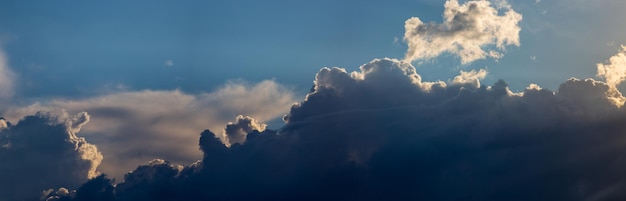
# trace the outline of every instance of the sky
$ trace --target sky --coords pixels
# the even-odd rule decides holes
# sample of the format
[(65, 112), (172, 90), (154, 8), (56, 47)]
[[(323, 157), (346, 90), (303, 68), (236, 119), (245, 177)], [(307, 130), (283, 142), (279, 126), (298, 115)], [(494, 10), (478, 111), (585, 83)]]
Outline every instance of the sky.
[[(108, 200), (270, 199), (274, 200), (339, 199), (379, 200), (393, 192), (398, 199), (461, 200), (618, 200), (625, 197), (626, 177), (620, 170), (626, 167), (623, 145), (626, 121), (622, 83), (626, 78), (625, 1), (615, 0), (507, 0), (287, 1), (281, 0), (257, 1), (60, 1), (0, 1), (0, 118), (0, 190), (0, 201), (49, 199), (54, 200), (90, 200), (90, 195)], [(204, 191), (189, 186), (205, 186), (213, 191)]]

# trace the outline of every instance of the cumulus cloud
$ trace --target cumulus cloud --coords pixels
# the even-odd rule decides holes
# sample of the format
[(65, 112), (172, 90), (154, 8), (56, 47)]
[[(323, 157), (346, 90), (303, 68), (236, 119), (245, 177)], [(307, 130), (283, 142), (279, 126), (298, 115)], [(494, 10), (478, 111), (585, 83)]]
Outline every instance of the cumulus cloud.
[[(431, 83), (422, 82), (414, 67), (405, 62), (392, 59), (377, 59), (362, 66), (359, 71), (350, 73), (340, 68), (324, 68), (317, 74), (314, 88), (301, 103), (294, 105), (285, 119), (287, 124), (279, 130), (251, 130), (241, 142), (228, 147), (208, 129), (201, 134), (199, 145), (204, 154), (201, 161), (190, 166), (182, 167), (160, 160), (141, 166), (126, 176), (123, 182), (114, 187), (108, 181), (100, 179), (96, 189), (106, 186), (114, 188), (114, 200), (405, 200), (556, 200), (625, 199), (626, 163), (623, 135), (626, 131), (626, 111), (611, 99), (624, 97), (606, 83), (588, 79), (569, 79), (554, 92), (532, 85), (521, 93), (512, 93), (503, 80), (489, 86), (475, 84), (476, 80), (485, 75), (485, 71), (463, 72), (456, 81)], [(244, 121), (245, 117), (239, 117), (237, 124), (254, 127)], [(79, 195), (64, 197), (79, 200)], [(107, 191), (98, 190), (94, 195)]]
[[(127, 142), (143, 142), (165, 152), (149, 156), (167, 159), (191, 149), (188, 140), (193, 138), (202, 152), (199, 161), (187, 166), (177, 165), (162, 159), (155, 159), (126, 174), (117, 186), (105, 175), (95, 177), (73, 191), (61, 189), (47, 192), (51, 200), (380, 200), (626, 200), (626, 148), (623, 136), (626, 131), (626, 111), (623, 107), (624, 97), (613, 82), (571, 78), (553, 92), (532, 83), (524, 92), (513, 93), (502, 79), (488, 87), (479, 83), (487, 74), (486, 70), (463, 71), (449, 82), (424, 82), (411, 62), (416, 60), (433, 58), (443, 53), (456, 54), (463, 64), (488, 57), (499, 59), (507, 45), (519, 45), (519, 22), (522, 17), (503, 0), (498, 1), (474, 0), (461, 4), (456, 0), (449, 0), (445, 3), (443, 24), (424, 23), (418, 18), (407, 19), (405, 38), (410, 47), (405, 59), (376, 59), (361, 66), (357, 72), (348, 72), (342, 68), (323, 68), (316, 75), (313, 89), (302, 102), (293, 105), (284, 119), (285, 126), (277, 130), (267, 129), (263, 122), (279, 113), (280, 109), (268, 109), (291, 101), (291, 96), (269, 84), (252, 87), (229, 85), (215, 93), (199, 96), (188, 95), (177, 91), (161, 92), (132, 92), (77, 101), (62, 101), (30, 106), (38, 110), (42, 107), (61, 107), (86, 110), (93, 114), (111, 115), (110, 119), (92, 128), (94, 133), (106, 133), (113, 130), (125, 140), (131, 135), (138, 137)], [(180, 133), (184, 129), (196, 130), (192, 121), (212, 127), (198, 135), (186, 135), (185, 140), (161, 133)], [(225, 119), (202, 116), (206, 114), (232, 115), (233, 110), (242, 115), (229, 124)], [(122, 161), (131, 158), (122, 154), (112, 154)], [(112, 148), (123, 149), (131, 144), (116, 144)], [(12, 126), (5, 122), (0, 129), (9, 130)], [(614, 70), (613, 62), (601, 68)], [(184, 148), (176, 147), (171, 144), (184, 144)], [(227, 126), (211, 126), (217, 122)], [(210, 130), (223, 131), (217, 135)]]
[(496, 49), (502, 51), (509, 45), (520, 46), (519, 37), (519, 33), (521, 29), (518, 24), (522, 19), (522, 15), (513, 10), (505, 1), (497, 1), (494, 6), (490, 1), (484, 0), (474, 0), (459, 4), (458, 0), (447, 0), (444, 6), (443, 22), (439, 24), (435, 23), (426, 23), (417, 17), (412, 17), (405, 22), (405, 32), (404, 39), (408, 45), (408, 50), (404, 60), (411, 61), (426, 59), (430, 59), (438, 56), (443, 53), (450, 53), (459, 56), (463, 64), (469, 63), (479, 59), (483, 59), (487, 57), (498, 59), (502, 57), (502, 53), (488, 48), (495, 45)]
[(95, 145), (89, 143), (82, 137), (76, 135), (89, 120), (90, 116), (86, 113), (80, 113), (73, 115), (63, 112), (54, 114), (41, 112), (34, 115), (26, 116), (13, 126), (4, 119), (0, 119), (0, 169), (0, 199), (5, 200), (31, 200), (39, 198), (38, 194), (44, 190), (63, 186), (73, 188), (98, 175), (97, 169), (103, 158)]
[[(288, 112), (290, 105), (296, 101), (290, 89), (273, 81), (264, 81), (253, 85), (240, 82), (231, 82), (213, 92), (195, 95), (187, 94), (177, 90), (171, 91), (145, 91), (123, 92), (77, 100), (55, 100), (48, 102), (38, 103), (25, 107), (12, 108), (3, 115), (8, 119), (17, 119), (25, 115), (34, 113), (41, 110), (50, 111), (64, 109), (72, 113), (86, 111), (92, 116), (91, 122), (83, 127), (82, 132), (90, 142), (96, 144), (106, 157), (99, 169), (119, 179), (127, 172), (137, 166), (155, 158), (165, 158), (175, 163), (190, 164), (202, 157), (202, 153), (197, 147), (198, 132), (208, 128), (212, 130), (222, 130), (231, 119), (239, 115), (254, 116), (258, 121), (265, 122), (281, 117)], [(249, 130), (245, 129), (241, 131), (233, 131), (234, 134)], [(228, 142), (228, 138), (222, 138), (223, 142)], [(261, 126), (261, 124), (255, 124), (251, 126)]]
[(605, 79), (607, 84), (611, 86), (615, 87), (621, 83), (626, 79), (626, 46), (622, 46), (622, 50), (618, 53), (610, 58), (606, 64), (601, 63), (597, 64), (597, 76)]
[(225, 143), (228, 145), (232, 145), (237, 143), (241, 143), (245, 142), (247, 134), (253, 131), (263, 131), (266, 129), (267, 125), (259, 122), (252, 117), (240, 115), (236, 117), (236, 122), (229, 122), (224, 131), (223, 135), (224, 135), (223, 139), (227, 139)]
[(474, 87), (476, 88), (480, 87), (480, 80), (485, 78), (488, 74), (487, 70), (483, 69), (481, 69), (477, 71), (476, 70), (472, 70), (468, 72), (466, 71), (461, 71), (459, 75), (455, 77), (452, 81), (452, 83), (461, 85), (464, 84), (470, 84)]

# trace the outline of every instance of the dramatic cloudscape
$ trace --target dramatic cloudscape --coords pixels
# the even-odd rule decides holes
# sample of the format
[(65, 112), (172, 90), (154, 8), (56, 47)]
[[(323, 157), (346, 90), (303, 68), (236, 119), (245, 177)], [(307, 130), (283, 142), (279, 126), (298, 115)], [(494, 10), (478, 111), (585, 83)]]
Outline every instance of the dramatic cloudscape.
[(569, 200), (593, 201), (626, 199), (626, 99), (623, 95), (626, 72), (625, 2), (617, 0), (580, 1), (560, 0), (499, 0), (315, 1), (176, 1), (84, 2), (64, 1), (0, 2), (0, 201), (46, 200), (51, 201), (94, 200), (110, 201), (143, 200)]

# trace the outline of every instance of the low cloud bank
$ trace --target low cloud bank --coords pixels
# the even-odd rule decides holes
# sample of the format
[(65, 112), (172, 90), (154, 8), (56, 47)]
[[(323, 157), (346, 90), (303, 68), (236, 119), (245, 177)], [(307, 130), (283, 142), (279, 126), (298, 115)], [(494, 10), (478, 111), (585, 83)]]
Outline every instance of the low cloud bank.
[[(188, 164), (194, 162), (202, 157), (202, 152), (197, 149), (197, 132), (205, 129), (220, 130), (237, 115), (255, 116), (259, 121), (266, 122), (280, 117), (288, 112), (290, 105), (296, 102), (295, 96), (290, 89), (271, 80), (267, 80), (256, 84), (249, 84), (241, 82), (231, 82), (211, 93), (197, 94), (188, 94), (177, 90), (171, 91), (143, 91), (121, 92), (79, 100), (54, 100), (47, 102), (37, 103), (24, 107), (14, 107), (9, 109), (2, 115), (6, 118), (14, 121), (28, 115), (34, 114), (40, 111), (57, 111), (62, 110), (72, 113), (87, 112), (93, 117), (90, 122), (83, 127), (81, 134), (87, 138), (92, 143), (98, 145), (99, 150), (104, 154), (105, 158), (99, 170), (119, 179), (130, 170), (155, 158), (166, 158), (171, 162)], [(250, 129), (231, 130), (231, 136), (240, 135), (234, 142), (244, 139), (241, 133)], [(229, 138), (224, 134), (221, 141), (228, 142)]]
[(481, 72), (465, 73), (450, 83), (438, 82), (423, 82), (411, 64), (393, 59), (378, 59), (362, 66), (358, 72), (349, 73), (339, 68), (324, 68), (317, 74), (314, 89), (303, 102), (294, 105), (285, 117), (286, 126), (278, 130), (254, 131), (252, 118), (240, 118), (229, 126), (242, 125), (252, 131), (229, 148), (209, 130), (201, 133), (199, 145), (204, 154), (201, 161), (187, 166), (175, 165), (163, 160), (156, 160), (126, 175), (123, 182), (114, 187), (104, 176), (91, 180), (76, 191), (65, 196), (51, 193), (51, 200), (81, 200), (92, 197), (107, 197), (111, 200), (417, 200), (618, 200), (626, 198), (626, 174), (622, 173), (626, 165), (626, 148), (623, 135), (626, 131), (626, 112), (618, 103), (624, 99), (620, 92), (606, 83), (590, 79), (582, 80), (572, 78), (563, 83), (557, 91), (549, 91), (534, 85), (519, 93), (511, 92), (503, 80), (490, 86), (476, 85)]

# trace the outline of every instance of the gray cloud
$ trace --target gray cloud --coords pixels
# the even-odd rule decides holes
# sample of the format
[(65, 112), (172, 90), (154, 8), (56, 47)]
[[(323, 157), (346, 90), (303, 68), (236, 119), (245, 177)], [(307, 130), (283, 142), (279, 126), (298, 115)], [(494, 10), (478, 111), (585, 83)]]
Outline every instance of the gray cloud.
[(237, 143), (241, 144), (245, 142), (247, 134), (253, 131), (263, 131), (266, 129), (267, 125), (259, 122), (252, 117), (240, 115), (236, 117), (236, 122), (229, 122), (224, 130), (223, 135), (224, 135), (223, 139), (227, 139), (225, 144), (232, 145)]
[[(184, 167), (158, 158), (126, 174), (123, 181), (116, 185), (105, 176), (99, 176), (84, 184), (73, 193), (63, 189), (48, 192), (54, 200), (370, 200), (620, 200), (626, 199), (625, 148), (622, 135), (626, 132), (626, 110), (622, 107), (624, 98), (614, 83), (572, 78), (561, 84), (557, 91), (546, 90), (532, 83), (524, 92), (513, 93), (502, 79), (490, 86), (479, 83), (488, 73), (484, 70), (464, 72), (448, 82), (424, 82), (410, 61), (433, 58), (443, 53), (457, 54), (463, 64), (488, 57), (499, 59), (507, 45), (519, 45), (519, 22), (522, 18), (504, 1), (469, 1), (461, 5), (455, 0), (450, 0), (446, 2), (443, 24), (425, 24), (418, 18), (407, 19), (405, 36), (409, 49), (405, 60), (377, 59), (360, 67), (358, 72), (349, 72), (341, 68), (324, 68), (316, 75), (313, 90), (284, 117), (286, 125), (277, 131), (265, 129), (262, 116), (277, 110), (261, 110), (259, 106), (277, 100), (247, 96), (233, 96), (223, 108), (237, 109), (217, 113), (252, 109), (256, 114), (245, 114), (256, 118), (239, 116), (219, 134), (206, 130), (200, 134), (199, 147), (203, 153), (200, 161)], [(141, 121), (123, 126), (133, 134), (142, 128), (184, 130), (190, 120), (183, 117), (216, 104), (212, 98), (196, 100), (197, 96), (173, 99), (196, 104), (178, 104), (174, 101), (152, 105), (146, 108), (166, 108), (171, 105), (195, 105), (189, 109), (179, 109), (180, 114), (139, 109), (150, 100), (162, 100), (173, 94), (138, 99), (137, 103), (122, 107), (112, 104), (97, 108), (91, 112), (130, 119), (140, 116)], [(155, 145), (164, 153), (149, 156), (168, 156), (179, 149), (167, 149), (178, 142), (172, 138), (157, 139), (166, 145)], [(225, 93), (248, 91), (245, 87), (229, 86)], [(93, 99), (88, 105), (109, 101), (105, 99)], [(172, 125), (165, 123), (177, 118), (185, 119)], [(59, 106), (79, 109), (64, 101)], [(134, 142), (155, 136), (141, 135)], [(122, 100), (136, 100), (122, 95)], [(487, 48), (494, 45), (497, 50)]]
[(408, 49), (405, 60), (410, 61), (425, 59), (430, 59), (438, 56), (443, 53), (451, 53), (459, 56), (463, 64), (488, 57), (498, 59), (502, 57), (502, 53), (492, 49), (485, 49), (493, 45), (500, 50), (504, 50), (507, 45), (514, 45), (519, 46), (519, 33), (521, 29), (518, 24), (522, 19), (522, 15), (516, 12), (508, 5), (506, 1), (497, 1), (494, 6), (490, 1), (484, 0), (480, 0), (468, 1), (462, 5), (456, 0), (449, 0), (445, 2), (443, 15), (444, 20), (441, 24), (431, 23), (424, 23), (417, 17), (410, 18), (405, 23), (405, 32), (404, 39), (408, 45)]
[(38, 194), (44, 190), (62, 186), (74, 188), (99, 174), (96, 170), (103, 158), (96, 146), (89, 143), (82, 137), (76, 135), (89, 120), (87, 113), (81, 113), (72, 116), (64, 112), (56, 114), (46, 113), (38, 113), (34, 115), (25, 117), (13, 126), (5, 120), (0, 120), (0, 158), (1, 162), (0, 169), (0, 198), (8, 200), (30, 200), (38, 198)]
[(25, 115), (34, 113), (41, 110), (52, 111), (63, 109), (73, 113), (86, 111), (93, 117), (90, 123), (83, 127), (82, 132), (90, 142), (96, 144), (106, 157), (99, 169), (119, 179), (130, 170), (155, 158), (164, 158), (176, 163), (188, 164), (196, 161), (203, 156), (201, 152), (197, 147), (198, 132), (208, 128), (212, 130), (222, 130), (231, 119), (239, 115), (254, 116), (261, 122), (266, 122), (282, 116), (288, 112), (289, 106), (296, 101), (292, 92), (287, 88), (273, 81), (264, 81), (253, 85), (237, 82), (231, 82), (211, 93), (194, 95), (184, 93), (180, 91), (146, 91), (122, 92), (79, 100), (55, 100), (43, 103), (38, 103), (25, 107), (12, 108), (3, 115), (8, 119), (18, 119)]
[[(510, 91), (503, 80), (490, 86), (476, 85), (477, 79), (485, 74), (478, 71), (462, 73), (455, 82), (423, 82), (410, 63), (392, 59), (377, 59), (362, 66), (359, 71), (350, 73), (340, 68), (324, 68), (317, 74), (314, 89), (303, 102), (293, 106), (285, 119), (286, 125), (279, 130), (252, 131), (246, 135), (245, 141), (228, 147), (210, 131), (201, 132), (199, 145), (204, 154), (201, 161), (190, 166), (182, 167), (160, 160), (139, 167), (115, 187), (105, 180), (98, 185), (113, 188), (115, 200), (429, 200), (592, 200), (600, 198), (606, 200), (620, 200), (626, 197), (624, 186), (626, 175), (622, 172), (626, 166), (624, 142), (620, 140), (626, 131), (626, 111), (613, 100), (625, 98), (617, 90), (603, 82), (587, 79), (569, 79), (555, 91), (545, 90), (534, 84), (520, 94)], [(72, 198), (78, 200), (84, 198), (77, 194)], [(107, 191), (98, 191), (93, 196)]]

